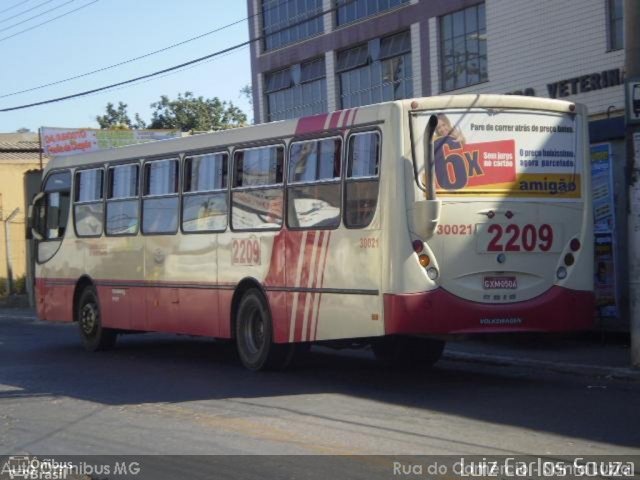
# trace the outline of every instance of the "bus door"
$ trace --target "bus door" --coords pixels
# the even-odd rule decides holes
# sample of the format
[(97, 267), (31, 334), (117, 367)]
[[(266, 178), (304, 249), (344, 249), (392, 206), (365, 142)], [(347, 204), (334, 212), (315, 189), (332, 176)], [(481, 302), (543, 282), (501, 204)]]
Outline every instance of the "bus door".
[(104, 257), (104, 261), (97, 261), (94, 266), (102, 280), (97, 287), (106, 326), (127, 329), (144, 329), (144, 289), (140, 284), (144, 280), (143, 241), (139, 235), (139, 212), (140, 208), (139, 189), (139, 179), (140, 165), (136, 162), (108, 167), (107, 178), (105, 224), (104, 231), (107, 237), (94, 245), (97, 260)]
[[(149, 162), (145, 165), (146, 182), (143, 203), (143, 231), (145, 235), (145, 274), (148, 285), (146, 299), (147, 328), (219, 337), (219, 322), (217, 256), (218, 233), (224, 231), (227, 225), (227, 167), (228, 155), (224, 153), (212, 153), (185, 157), (183, 180), (183, 196), (181, 205), (177, 194), (178, 160), (174, 159)], [(182, 224), (178, 225), (178, 210), (182, 208)]]
[[(311, 341), (335, 338), (345, 338), (380, 334), (381, 326), (378, 301), (380, 274), (380, 237), (379, 220), (376, 215), (379, 180), (380, 134), (376, 131), (351, 134), (347, 141), (347, 162), (342, 166), (341, 153), (345, 150), (340, 137), (293, 143), (290, 152), (287, 203), (287, 214), (289, 230), (287, 234), (287, 285), (293, 290), (288, 299), (289, 318), (289, 341)], [(339, 182), (343, 175), (346, 179), (344, 186)]]

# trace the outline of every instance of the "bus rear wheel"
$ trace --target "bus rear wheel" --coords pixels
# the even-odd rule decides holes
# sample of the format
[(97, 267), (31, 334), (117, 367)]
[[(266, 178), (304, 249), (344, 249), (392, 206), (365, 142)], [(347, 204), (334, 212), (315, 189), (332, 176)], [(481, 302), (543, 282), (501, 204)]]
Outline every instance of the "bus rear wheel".
[(273, 342), (273, 324), (267, 303), (261, 292), (256, 289), (250, 289), (244, 294), (238, 308), (235, 325), (235, 332), (238, 354), (243, 365), (247, 368), (254, 371), (281, 369), (286, 367), (292, 359), (294, 348), (294, 344), (277, 344)]
[(397, 336), (387, 336), (380, 339), (372, 344), (372, 349), (376, 359), (390, 366), (409, 368), (428, 368), (432, 366), (439, 360), (442, 355), (445, 345), (444, 341), (428, 338)]
[(86, 350), (91, 351), (107, 350), (111, 348), (115, 345), (117, 334), (115, 330), (102, 327), (102, 322), (97, 292), (94, 287), (87, 287), (83, 291), (79, 299), (77, 307), (77, 316), (81, 339)]

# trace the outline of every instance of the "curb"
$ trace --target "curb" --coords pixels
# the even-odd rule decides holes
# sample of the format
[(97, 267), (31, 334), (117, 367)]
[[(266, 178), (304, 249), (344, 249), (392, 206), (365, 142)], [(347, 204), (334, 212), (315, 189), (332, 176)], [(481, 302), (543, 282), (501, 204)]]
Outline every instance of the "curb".
[(456, 351), (445, 351), (443, 357), (450, 360), (464, 362), (480, 362), (486, 364), (505, 366), (510, 366), (533, 367), (558, 373), (579, 375), (593, 377), (604, 377), (614, 379), (618, 379), (636, 381), (640, 381), (640, 370), (635, 370), (631, 368), (621, 367), (611, 367), (548, 361), (497, 355), (469, 353)]

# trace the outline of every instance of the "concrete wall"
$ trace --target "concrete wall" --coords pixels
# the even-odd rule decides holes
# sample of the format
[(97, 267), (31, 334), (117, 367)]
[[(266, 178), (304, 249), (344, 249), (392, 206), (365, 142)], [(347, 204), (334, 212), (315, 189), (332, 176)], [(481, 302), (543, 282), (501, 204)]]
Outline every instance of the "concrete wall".
[[(24, 182), (24, 174), (29, 170), (36, 170), (40, 168), (36, 154), (34, 163), (19, 161), (12, 163), (8, 161), (0, 161), (0, 192), (2, 212), (2, 220), (8, 217), (15, 208), (19, 208), (19, 212), (9, 224), (9, 235), (11, 250), (11, 258), (14, 280), (18, 277), (25, 275), (26, 269), (26, 251), (25, 228), (27, 213), (25, 209)], [(4, 222), (0, 222), (0, 278), (6, 278), (7, 272), (7, 261), (6, 256)]]

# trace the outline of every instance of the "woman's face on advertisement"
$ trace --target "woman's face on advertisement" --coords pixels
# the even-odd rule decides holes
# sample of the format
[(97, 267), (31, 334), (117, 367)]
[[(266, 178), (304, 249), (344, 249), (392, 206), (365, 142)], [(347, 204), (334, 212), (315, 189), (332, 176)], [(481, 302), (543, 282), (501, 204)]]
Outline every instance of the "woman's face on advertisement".
[(445, 120), (441, 119), (439, 119), (436, 128), (436, 133), (440, 136), (444, 136), (448, 134), (450, 132), (451, 128), (449, 124)]

